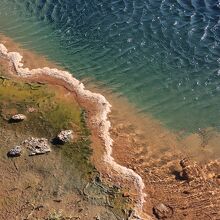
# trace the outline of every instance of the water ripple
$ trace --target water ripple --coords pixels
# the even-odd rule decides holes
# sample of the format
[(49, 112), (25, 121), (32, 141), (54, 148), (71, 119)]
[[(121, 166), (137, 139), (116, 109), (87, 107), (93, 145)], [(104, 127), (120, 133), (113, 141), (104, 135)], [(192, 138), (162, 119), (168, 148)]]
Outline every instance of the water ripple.
[[(199, 127), (212, 125), (219, 126), (220, 122), (220, 97), (220, 80), (218, 75), (220, 67), (220, 5), (218, 0), (192, 0), (188, 1), (182, 0), (113, 0), (109, 1), (101, 0), (22, 0), (1, 0), (0, 7), (0, 27), (2, 31), (18, 40), (27, 46), (47, 55), (51, 58), (65, 66), (80, 77), (92, 77), (109, 85), (116, 91), (126, 96), (142, 110), (149, 111), (169, 125), (181, 129), (195, 129)], [(207, 115), (207, 119), (200, 120), (200, 115)], [(208, 105), (214, 106), (209, 111)], [(215, 114), (216, 118), (209, 116)]]

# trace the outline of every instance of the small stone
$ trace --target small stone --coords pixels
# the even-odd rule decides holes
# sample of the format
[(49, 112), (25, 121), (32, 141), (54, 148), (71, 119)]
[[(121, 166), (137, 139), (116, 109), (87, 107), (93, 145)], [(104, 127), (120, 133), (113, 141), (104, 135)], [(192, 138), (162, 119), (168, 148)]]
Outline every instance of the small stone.
[(153, 211), (155, 215), (158, 219), (162, 219), (169, 218), (172, 216), (173, 212), (172, 208), (169, 207), (162, 203), (158, 204), (157, 206), (153, 207)]
[(32, 107), (29, 107), (27, 110), (28, 113), (31, 113), (36, 112), (36, 109)]
[(13, 115), (10, 120), (10, 121), (14, 122), (18, 122), (22, 121), (26, 119), (26, 116), (22, 114), (15, 114), (17, 115)]
[(21, 146), (16, 146), (13, 148), (7, 153), (8, 157), (17, 157), (21, 155), (22, 150)]
[(23, 143), (27, 148), (30, 152), (30, 156), (36, 155), (43, 154), (50, 152), (51, 150), (48, 140), (45, 138), (34, 138), (32, 137), (28, 139), (23, 142)]
[(100, 216), (98, 215), (96, 215), (95, 218), (95, 220), (101, 220)]
[(53, 201), (58, 203), (62, 202), (62, 199), (54, 199)]
[(123, 197), (129, 197), (131, 195), (127, 192), (124, 192), (123, 195)]
[(71, 140), (73, 137), (73, 131), (71, 130), (64, 130), (60, 132), (57, 136), (58, 141), (62, 143), (66, 143), (70, 141), (71, 141)]
[(189, 182), (196, 179), (201, 178), (203, 178), (203, 174), (202, 169), (198, 166), (196, 162), (190, 161), (189, 159), (185, 158), (180, 161), (180, 165), (182, 168), (182, 170), (180, 174), (183, 179), (188, 181)]

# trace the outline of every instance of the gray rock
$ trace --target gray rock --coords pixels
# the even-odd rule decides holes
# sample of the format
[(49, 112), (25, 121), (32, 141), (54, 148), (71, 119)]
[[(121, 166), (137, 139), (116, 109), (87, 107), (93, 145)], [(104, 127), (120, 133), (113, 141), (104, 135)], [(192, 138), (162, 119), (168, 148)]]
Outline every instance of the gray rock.
[(58, 141), (60, 141), (62, 143), (66, 143), (72, 140), (73, 138), (73, 131), (71, 130), (64, 130), (60, 132), (57, 136)]
[(157, 218), (159, 219), (163, 219), (170, 218), (173, 214), (173, 209), (170, 207), (162, 203), (159, 204), (153, 207), (153, 211)]
[(26, 119), (26, 116), (22, 114), (15, 114), (17, 115), (13, 115), (10, 120), (15, 122), (19, 122), (22, 121)]
[(34, 138), (32, 137), (28, 139), (23, 142), (24, 146), (26, 146), (29, 151), (30, 151), (29, 155), (31, 156), (35, 155), (44, 154), (50, 152), (51, 150), (48, 140), (45, 138)]
[(13, 148), (7, 153), (8, 157), (17, 157), (21, 155), (22, 151), (22, 150), (21, 146), (16, 146)]

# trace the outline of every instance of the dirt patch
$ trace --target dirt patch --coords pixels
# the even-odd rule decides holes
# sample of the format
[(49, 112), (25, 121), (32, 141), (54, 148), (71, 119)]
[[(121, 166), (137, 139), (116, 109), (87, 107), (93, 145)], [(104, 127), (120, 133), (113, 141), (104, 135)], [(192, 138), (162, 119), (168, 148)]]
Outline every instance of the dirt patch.
[[(0, 119), (0, 165), (1, 169), (0, 174), (0, 219), (86, 219), (90, 220), (99, 218), (104, 219), (120, 219), (128, 215), (128, 200), (122, 196), (121, 188), (113, 187), (109, 187), (101, 182), (100, 175), (91, 162), (90, 158), (92, 154), (90, 132), (85, 122), (84, 116), (84, 111), (66, 89), (62, 86), (18, 81), (4, 78), (0, 80), (0, 110), (1, 114)], [(30, 137), (43, 137), (48, 139), (51, 143), (51, 152), (47, 154), (29, 157), (27, 149), (23, 149), (21, 157), (7, 158), (7, 152), (15, 146), (20, 144)], [(74, 132), (74, 141), (63, 145), (53, 145), (52, 141), (61, 129), (72, 129)], [(17, 113), (21, 113), (26, 115), (27, 119), (21, 122), (15, 123), (9, 123), (10, 116)], [(29, 111), (30, 107), (33, 111)]]

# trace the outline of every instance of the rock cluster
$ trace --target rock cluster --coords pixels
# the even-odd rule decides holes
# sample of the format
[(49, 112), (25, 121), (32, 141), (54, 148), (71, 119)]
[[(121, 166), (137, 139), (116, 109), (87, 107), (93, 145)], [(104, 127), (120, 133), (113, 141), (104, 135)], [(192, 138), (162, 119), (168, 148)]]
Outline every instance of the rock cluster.
[(23, 142), (24, 146), (26, 146), (30, 152), (29, 155), (31, 156), (35, 155), (44, 154), (50, 152), (51, 150), (48, 140), (45, 138), (34, 138), (32, 137), (28, 139)]
[[(22, 146), (18, 146), (15, 147), (10, 150), (7, 155), (10, 157), (17, 157), (21, 155), (22, 147), (23, 146), (27, 148), (29, 151), (30, 152), (29, 155), (30, 156), (36, 155), (43, 154), (47, 153), (51, 151), (50, 145), (48, 139), (44, 138), (37, 138), (31, 137), (24, 141), (23, 140)], [(73, 131), (71, 130), (63, 130), (58, 134), (56, 139), (62, 144), (69, 142), (73, 137)]]
[[(7, 154), (10, 157), (16, 157), (20, 156), (22, 151), (22, 147), (26, 147), (29, 151), (29, 156), (44, 154), (50, 152), (51, 150), (49, 142), (46, 138), (37, 138), (31, 137), (24, 141), (23, 142), (21, 146), (16, 146), (10, 150)], [(57, 136), (55, 139), (57, 140), (59, 144), (63, 144), (68, 142), (72, 140), (73, 138), (73, 131), (71, 130), (62, 130)], [(17, 115), (13, 115), (10, 119), (11, 122), (18, 122), (22, 121), (26, 119), (26, 116), (22, 114), (15, 114)]]
[(62, 143), (63, 143), (63, 144), (68, 142), (72, 140), (73, 138), (73, 131), (71, 130), (64, 130), (60, 132), (57, 136), (57, 140)]
[(13, 115), (10, 119), (10, 121), (14, 122), (18, 122), (22, 121), (26, 119), (26, 116), (22, 114), (15, 114), (17, 115)]

